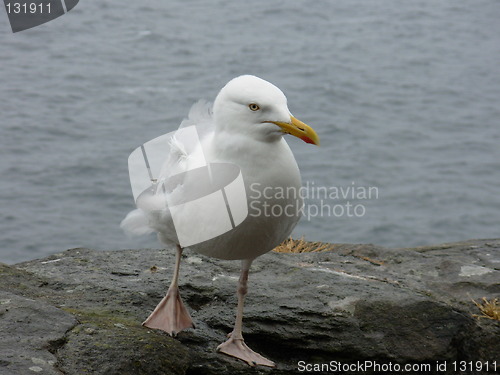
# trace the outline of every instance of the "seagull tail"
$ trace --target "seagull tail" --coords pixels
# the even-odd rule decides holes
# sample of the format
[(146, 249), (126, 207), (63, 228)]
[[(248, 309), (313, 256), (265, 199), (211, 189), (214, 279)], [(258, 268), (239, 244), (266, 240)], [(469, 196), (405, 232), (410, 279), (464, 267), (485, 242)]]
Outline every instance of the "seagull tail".
[(120, 226), (125, 233), (130, 236), (146, 235), (155, 232), (149, 225), (149, 221), (144, 211), (140, 209), (135, 209), (127, 214), (127, 215), (120, 224)]

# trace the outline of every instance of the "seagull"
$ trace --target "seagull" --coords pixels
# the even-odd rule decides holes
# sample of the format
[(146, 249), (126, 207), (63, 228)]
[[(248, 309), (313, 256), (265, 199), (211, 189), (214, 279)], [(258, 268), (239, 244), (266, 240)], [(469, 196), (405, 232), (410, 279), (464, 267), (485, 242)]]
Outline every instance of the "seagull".
[[(301, 180), (299, 168), (290, 148), (283, 136), (288, 134), (297, 137), (310, 144), (319, 145), (319, 137), (313, 129), (293, 116), (287, 107), (287, 99), (281, 90), (266, 80), (250, 75), (243, 75), (230, 80), (218, 93), (212, 107), (206, 103), (196, 103), (191, 109), (187, 120), (181, 124), (181, 128), (190, 125), (203, 125), (207, 130), (200, 136), (199, 143), (203, 146), (189, 150), (172, 137), (170, 153), (155, 183), (159, 180), (171, 185), (171, 194), (183, 197), (187, 184), (197, 184), (188, 177), (180, 178), (170, 175), (167, 169), (172, 167), (172, 159), (178, 164), (197, 165), (201, 156), (208, 163), (222, 165), (234, 165), (238, 167), (242, 177), (246, 195), (245, 209), (247, 214), (241, 222), (222, 234), (190, 246), (182, 246), (179, 235), (173, 224), (173, 213), (150, 197), (136, 200), (137, 209), (130, 212), (122, 222), (120, 227), (132, 234), (157, 233), (160, 242), (168, 248), (176, 248), (176, 257), (173, 278), (165, 296), (142, 325), (150, 328), (163, 330), (173, 336), (185, 329), (194, 327), (193, 321), (181, 298), (178, 285), (181, 259), (184, 247), (214, 258), (241, 261), (241, 270), (237, 290), (238, 302), (234, 327), (227, 340), (217, 347), (217, 351), (242, 360), (251, 366), (259, 365), (273, 367), (275, 363), (250, 349), (245, 343), (242, 332), (243, 311), (249, 273), (253, 260), (274, 248), (288, 237), (300, 218), (303, 204), (300, 194)], [(192, 232), (203, 231), (203, 228), (191, 225)], [(187, 213), (187, 220), (195, 220), (193, 213)]]

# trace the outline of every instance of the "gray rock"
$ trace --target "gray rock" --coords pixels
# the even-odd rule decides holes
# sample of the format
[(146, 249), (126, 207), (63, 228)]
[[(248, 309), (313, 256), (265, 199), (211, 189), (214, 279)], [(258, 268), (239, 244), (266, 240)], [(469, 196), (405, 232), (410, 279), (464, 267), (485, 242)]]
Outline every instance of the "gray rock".
[[(493, 360), (500, 366), (500, 321), (473, 317), (480, 312), (471, 300), (500, 298), (500, 240), (475, 241), (409, 249), (390, 249), (369, 245), (337, 245), (329, 252), (294, 254), (269, 253), (257, 259), (251, 269), (244, 319), (244, 335), (249, 346), (277, 363), (277, 369), (251, 368), (241, 361), (216, 353), (215, 349), (232, 329), (236, 305), (236, 284), (239, 273), (239, 262), (219, 261), (186, 251), (181, 270), (180, 290), (197, 328), (183, 331), (175, 339), (162, 332), (141, 327), (141, 323), (164, 295), (172, 274), (174, 250), (154, 250), (95, 251), (86, 249), (72, 249), (43, 259), (10, 266), (0, 265), (0, 374), (27, 374), (38, 370), (37, 366), (49, 374), (265, 374), (305, 373), (305, 365), (328, 366), (332, 360), (344, 364), (371, 362), (380, 365), (430, 364), (431, 373), (454, 373), (452, 361), (489, 361), (489, 373), (493, 373)], [(446, 372), (437, 372), (437, 362), (447, 364)], [(479, 373), (469, 369), (465, 373)]]
[(0, 330), (1, 334), (0, 347), (0, 374), (20, 374), (39, 373), (55, 375), (60, 373), (54, 367), (57, 360), (54, 354), (60, 346), (64, 344), (66, 333), (77, 324), (76, 320), (72, 315), (42, 301), (27, 298), (4, 291), (0, 291)]

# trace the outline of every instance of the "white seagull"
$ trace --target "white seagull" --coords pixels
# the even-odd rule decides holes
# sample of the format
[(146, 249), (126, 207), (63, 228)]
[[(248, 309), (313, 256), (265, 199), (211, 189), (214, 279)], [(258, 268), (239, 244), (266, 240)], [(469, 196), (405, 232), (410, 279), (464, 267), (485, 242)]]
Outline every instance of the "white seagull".
[[(290, 134), (312, 144), (319, 145), (319, 138), (312, 128), (292, 116), (287, 106), (287, 100), (281, 89), (262, 79), (248, 74), (233, 79), (224, 86), (216, 97), (212, 111), (201, 105), (194, 105), (189, 114), (187, 125), (207, 125), (209, 129), (200, 139), (206, 163), (228, 163), (239, 167), (247, 196), (247, 214), (241, 222), (225, 233), (189, 247), (193, 250), (205, 255), (225, 260), (241, 260), (241, 273), (237, 287), (238, 303), (235, 325), (227, 341), (217, 347), (217, 351), (240, 359), (251, 365), (275, 366), (274, 362), (253, 351), (245, 344), (242, 334), (243, 305), (247, 289), (248, 273), (253, 260), (259, 256), (273, 249), (288, 237), (299, 220), (303, 203), (300, 197), (301, 177), (296, 161), (283, 135)], [(138, 209), (130, 212), (120, 225), (125, 231), (134, 234), (140, 234), (156, 232), (160, 241), (167, 247), (177, 247), (176, 260), (173, 279), (166, 295), (142, 325), (150, 328), (161, 329), (173, 336), (185, 328), (194, 328), (193, 322), (180, 297), (178, 286), (180, 264), (183, 247), (173, 224), (172, 212), (164, 206), (161, 210), (151, 197), (137, 200)], [(200, 151), (185, 150), (180, 144), (177, 148), (174, 139), (166, 165), (171, 167), (171, 158), (176, 159), (176, 163), (191, 163), (199, 158)], [(183, 188), (191, 181), (170, 177), (164, 166), (158, 178), (165, 184), (173, 184), (172, 190), (179, 196), (187, 191)], [(203, 231), (203, 228), (192, 226), (192, 231)]]

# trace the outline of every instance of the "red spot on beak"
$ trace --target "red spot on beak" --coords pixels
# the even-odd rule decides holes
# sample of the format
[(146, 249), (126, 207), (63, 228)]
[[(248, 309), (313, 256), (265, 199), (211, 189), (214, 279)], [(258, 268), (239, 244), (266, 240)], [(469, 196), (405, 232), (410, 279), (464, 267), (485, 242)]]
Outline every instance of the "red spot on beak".
[(302, 140), (307, 143), (311, 144), (315, 144), (315, 142), (313, 140), (306, 136), (300, 138), (302, 139)]

